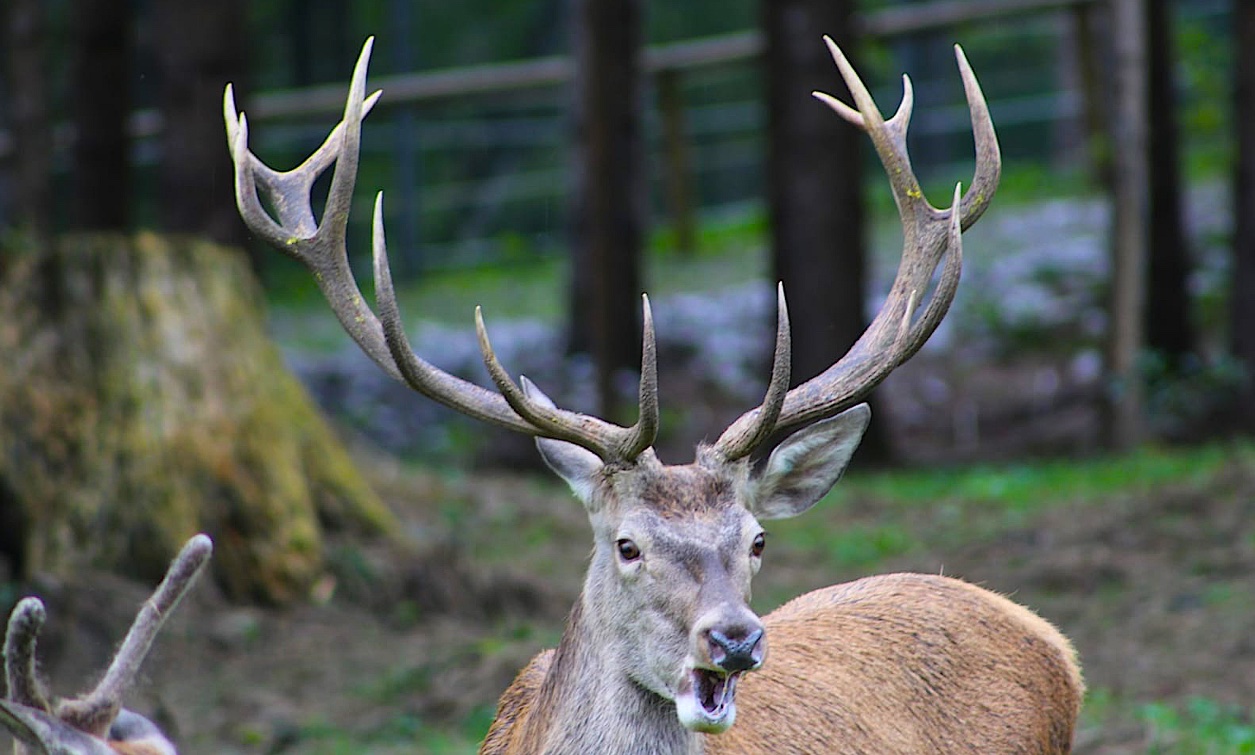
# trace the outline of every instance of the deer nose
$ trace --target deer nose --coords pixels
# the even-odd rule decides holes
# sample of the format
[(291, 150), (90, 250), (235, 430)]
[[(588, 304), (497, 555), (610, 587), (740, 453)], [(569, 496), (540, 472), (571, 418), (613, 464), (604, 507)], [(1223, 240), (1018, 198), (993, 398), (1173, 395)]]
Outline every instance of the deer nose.
[(739, 637), (731, 637), (716, 629), (711, 629), (708, 633), (710, 656), (712, 662), (725, 671), (732, 673), (754, 669), (762, 664), (764, 643), (761, 642), (765, 631), (761, 627)]

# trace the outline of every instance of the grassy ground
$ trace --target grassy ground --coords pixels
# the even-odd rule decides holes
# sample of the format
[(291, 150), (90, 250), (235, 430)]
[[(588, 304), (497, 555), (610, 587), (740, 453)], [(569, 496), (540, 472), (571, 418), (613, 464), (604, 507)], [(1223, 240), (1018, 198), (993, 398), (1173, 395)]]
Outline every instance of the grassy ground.
[[(1189, 448), (1146, 448), (1129, 455), (1081, 460), (872, 472), (855, 470), (825, 501), (797, 520), (772, 523), (767, 559), (755, 585), (755, 608), (764, 612), (802, 591), (876, 572), (912, 570), (960, 576), (1012, 596), (1057, 624), (1078, 646), (1090, 687), (1076, 752), (1109, 755), (1255, 752), (1255, 481), (1255, 444), (1240, 442)], [(555, 480), (535, 475), (438, 471), (363, 451), (358, 458), (374, 485), (405, 522), (413, 546), (399, 550), (361, 542), (331, 542), (330, 600), (282, 612), (229, 605), (204, 582), (182, 606), (158, 646), (130, 706), (158, 717), (174, 734), (184, 753), (470, 753), (489, 724), (497, 695), (532, 654), (557, 642), (566, 611), (577, 595), (589, 544), (585, 514)], [(99, 668), (145, 593), (143, 587), (89, 574), (82, 583), (40, 586), (49, 605), (45, 667), (58, 690), (84, 686), (82, 669)]]
[[(1010, 594), (1059, 624), (1078, 644), (1091, 686), (1077, 749), (1087, 753), (1255, 753), (1255, 710), (1251, 709), (1255, 648), (1238, 636), (1255, 628), (1250, 600), (1255, 562), (1255, 447), (1244, 443), (1188, 449), (1148, 448), (1126, 456), (1080, 461), (854, 474), (813, 511), (794, 521), (772, 522), (770, 556), (756, 584), (756, 608), (764, 612), (803, 590), (869, 573), (909, 569), (956, 574)], [(562, 602), (573, 597), (588, 538), (577, 505), (544, 480), (479, 481), (462, 478), (447, 483), (466, 495), (455, 510), (443, 510), (441, 528), (489, 571), (530, 575), (555, 587)], [(430, 727), (405, 717), (372, 732), (371, 750), (420, 742), (420, 752), (470, 753), (488, 720), (489, 699)], [(483, 658), (553, 644), (560, 624), (559, 614), (504, 621), (463, 658)], [(373, 687), (381, 702), (394, 705), (426, 688), (433, 678), (396, 673)], [(346, 752), (363, 745), (359, 733), (329, 726), (309, 732), (313, 752)], [(497, 496), (522, 488), (522, 506), (497, 501)]]

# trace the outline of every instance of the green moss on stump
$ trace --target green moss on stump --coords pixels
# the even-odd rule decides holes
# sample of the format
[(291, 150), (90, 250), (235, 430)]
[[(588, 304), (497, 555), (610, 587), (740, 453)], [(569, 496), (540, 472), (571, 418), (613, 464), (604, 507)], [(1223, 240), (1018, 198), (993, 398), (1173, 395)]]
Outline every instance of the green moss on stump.
[(0, 486), (9, 489), (24, 512), (25, 572), (67, 573), (87, 567), (105, 568), (145, 579), (157, 579), (188, 535), (204, 530), (217, 540), (214, 568), (219, 583), (235, 598), (282, 604), (301, 599), (323, 571), (323, 542), (329, 532), (380, 534), (394, 530), (391, 514), (368, 487), (264, 331), (261, 296), (242, 253), (197, 240), (144, 233), (136, 235), (75, 235), (60, 239), (57, 248), (12, 256), (0, 281)]

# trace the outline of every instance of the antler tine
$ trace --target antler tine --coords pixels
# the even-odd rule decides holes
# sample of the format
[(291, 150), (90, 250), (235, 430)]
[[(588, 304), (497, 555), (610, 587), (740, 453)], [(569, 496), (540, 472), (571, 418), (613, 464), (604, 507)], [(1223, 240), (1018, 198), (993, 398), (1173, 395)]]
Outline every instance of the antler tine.
[[(300, 165), (290, 171), (282, 172), (269, 168), (248, 150), (248, 129), (246, 115), (237, 112), (232, 84), (227, 84), (224, 93), (224, 115), (228, 136), (228, 143), (233, 159), (244, 162), (237, 165), (237, 203), (250, 228), (266, 238), (285, 241), (282, 251), (309, 265), (307, 250), (296, 244), (288, 243), (294, 236), (309, 237), (316, 233), (317, 227), (309, 201), (295, 201), (310, 195), (313, 184), (324, 171), (335, 163), (344, 130), (343, 123), (337, 124), (317, 150)], [(257, 195), (258, 185), (267, 193), (282, 221), (278, 224), (264, 211)], [(361, 119), (369, 114), (383, 93), (377, 90), (362, 102)]]
[(1001, 165), (1000, 149), (986, 100), (979, 84), (961, 47), (956, 44), (954, 48), (970, 112), (974, 138), (976, 165), (972, 184), (961, 200), (961, 230), (965, 231), (980, 218), (988, 207), (999, 184)]
[(372, 241), (376, 302), (386, 349), (401, 380), (420, 393), (471, 417), (513, 430), (535, 435), (538, 429), (510, 408), (501, 396), (443, 371), (419, 357), (410, 346), (399, 310), (389, 266), (383, 220), (383, 192), (378, 192), (375, 202)]
[(772, 433), (776, 426), (789, 386), (791, 370), (791, 333), (783, 282), (777, 284), (777, 330), (771, 378), (761, 407), (743, 415), (724, 432), (711, 448), (719, 460), (728, 460), (742, 458), (748, 455)]
[(638, 419), (625, 439), (623, 445), (624, 455), (628, 458), (634, 458), (651, 446), (656, 438), (659, 424), (656, 339), (651, 306), (647, 295), (642, 293), (642, 360), (638, 396)]
[(46, 619), (46, 611), (43, 603), (37, 598), (29, 597), (21, 600), (12, 611), (5, 635), (3, 653), (4, 657), (7, 698), (15, 703), (49, 712), (51, 707), (38, 679), (36, 668), (36, 650), (38, 635)]
[[(520, 432), (566, 440), (588, 448), (606, 460), (631, 461), (653, 442), (657, 426), (656, 377), (642, 375), (642, 419), (632, 428), (622, 428), (599, 419), (560, 410), (527, 411), (528, 404), (518, 389), (504, 389), (504, 396), (450, 374), (421, 359), (412, 349), (404, 330), (389, 269), (382, 218), (382, 192), (376, 196), (372, 242), (378, 315), (366, 304), (348, 263), (346, 233), (359, 156), (362, 120), (379, 98), (378, 92), (365, 98), (367, 70), (374, 38), (367, 39), (355, 67), (343, 117), (316, 152), (300, 166), (288, 172), (273, 171), (249, 151), (247, 118), (236, 109), (232, 87), (224, 92), (224, 115), (228, 140), (235, 165), (237, 204), (247, 227), (271, 245), (302, 262), (314, 275), (317, 284), (344, 328), (363, 351), (388, 374), (430, 398), (474, 418)], [(334, 164), (334, 173), (321, 223), (315, 224), (311, 203), (311, 188), (319, 175)], [(259, 187), (268, 196), (277, 218), (266, 212), (258, 196)], [(653, 348), (651, 326), (646, 349), (652, 373)]]
[(659, 411), (657, 393), (656, 342), (651, 308), (647, 296), (643, 295), (643, 337), (638, 420), (631, 428), (625, 428), (582, 414), (560, 409), (547, 402), (534, 399), (515, 382), (501, 364), (491, 345), (480, 307), (475, 310), (476, 331), (485, 366), (501, 394), (514, 410), (548, 437), (579, 443), (607, 461), (623, 462), (633, 460), (652, 444), (657, 434)]
[(961, 275), (962, 259), (962, 213), (953, 211), (961, 205), (961, 184), (956, 184), (947, 229), (942, 269), (935, 289), (927, 307), (913, 326), (899, 349), (900, 357), (898, 364), (906, 361), (920, 349), (944, 319), (955, 296)]
[[(976, 151), (976, 168), (971, 188), (962, 196), (957, 186), (951, 206), (943, 211), (932, 206), (925, 198), (910, 163), (906, 137), (913, 106), (913, 92), (909, 77), (903, 76), (903, 100), (892, 119), (885, 121), (869, 92), (840, 49), (829, 37), (823, 38), (857, 106), (857, 110), (822, 92), (813, 93), (844, 119), (868, 133), (888, 177), (903, 227), (903, 251), (899, 268), (885, 303), (850, 351), (821, 374), (787, 392), (775, 429), (787, 428), (831, 416), (858, 402), (894, 369), (915, 354), (937, 328), (953, 300), (961, 272), (961, 232), (974, 223), (987, 208), (1000, 177), (1000, 152), (984, 96), (960, 48), (955, 49), (972, 120)], [(916, 310), (937, 269), (945, 262), (926, 308), (916, 318)], [(729, 436), (760, 410), (756, 409), (739, 418), (723, 435)], [(735, 451), (753, 452), (737, 446)]]
[[(358, 157), (361, 121), (378, 99), (379, 92), (364, 100), (366, 74), (374, 39), (367, 39), (355, 67), (343, 117), (318, 150), (296, 169), (282, 173), (269, 168), (248, 150), (248, 126), (245, 114), (237, 114), (230, 86), (224, 95), (224, 114), (235, 167), (237, 206), (248, 228), (272, 246), (304, 264), (310, 270), (343, 327), (370, 358), (396, 380), (402, 377), (390, 359), (378, 321), (365, 303), (348, 263), (345, 237)], [(315, 226), (311, 204), (311, 190), (319, 175), (334, 163), (336, 167), (321, 223)], [(265, 191), (278, 217), (278, 223), (262, 207), (257, 191), (259, 187)]]
[(103, 737), (121, 708), (121, 699), (133, 682), (156, 636), (170, 614), (190, 588), (212, 554), (212, 541), (206, 535), (198, 534), (189, 540), (171, 564), (163, 580), (142, 607), (124, 641), (103, 677), (94, 689), (81, 698), (60, 703), (56, 716), (82, 731)]

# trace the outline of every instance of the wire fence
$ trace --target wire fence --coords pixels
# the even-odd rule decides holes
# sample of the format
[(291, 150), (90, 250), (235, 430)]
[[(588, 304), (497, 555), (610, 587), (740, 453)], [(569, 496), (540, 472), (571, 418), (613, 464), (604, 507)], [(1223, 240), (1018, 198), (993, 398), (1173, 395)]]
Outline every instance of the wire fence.
[[(385, 190), (390, 252), (399, 275), (556, 254), (565, 249), (571, 154), (571, 61), (556, 57), (509, 64), (371, 79), (386, 92), (365, 126), (356, 211), (350, 233), (360, 246), (368, 242), (369, 205), (376, 190)], [(864, 45), (851, 56), (884, 111), (893, 109), (901, 95), (899, 73), (908, 71), (917, 91), (910, 150), (923, 181), (966, 175), (971, 159), (970, 124), (950, 45), (961, 42), (985, 90), (1007, 163), (1029, 162), (1050, 168), (1083, 168), (1091, 156), (1093, 119), (1106, 106), (1101, 90), (1087, 90), (1083, 68), (1083, 15), (1103, 8), (1102, 0), (935, 0), (929, 3), (899, 6), (863, 18)], [(765, 115), (758, 34), (748, 32), (648, 50), (643, 66), (647, 74), (645, 126), (649, 164), (651, 222), (655, 229), (695, 222), (676, 216), (690, 208), (698, 221), (762, 212)], [(320, 143), (342, 103), (348, 79), (347, 62), (343, 83), (259, 95), (243, 102), (255, 124), (254, 149), (272, 165), (295, 164)], [(1226, 0), (1193, 0), (1178, 4), (1179, 26), (1222, 36), (1230, 10)], [(137, 159), (151, 167), (158, 157), (154, 138), (161, 120), (149, 111), (133, 118)], [(677, 206), (676, 185), (687, 195)]]

